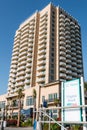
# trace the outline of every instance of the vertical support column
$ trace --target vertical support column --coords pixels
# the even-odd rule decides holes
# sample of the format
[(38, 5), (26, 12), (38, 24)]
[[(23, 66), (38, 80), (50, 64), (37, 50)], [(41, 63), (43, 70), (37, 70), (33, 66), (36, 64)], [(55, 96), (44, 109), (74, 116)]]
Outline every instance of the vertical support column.
[[(63, 94), (64, 96), (63, 91), (64, 93), (63, 88), (64, 90), (63, 85), (63, 81), (61, 84), (61, 105), (63, 108)], [(63, 111), (64, 111), (62, 107), (61, 109), (61, 121), (63, 122), (64, 118), (63, 115)], [(65, 130), (64, 129), (62, 126), (64, 125), (62, 122), (61, 130)]]
[[(84, 106), (85, 105), (85, 100), (84, 97), (85, 99), (84, 92), (84, 81), (82, 76), (81, 78), (81, 88), (82, 100), (82, 105)], [(85, 108), (86, 107), (83, 107), (82, 106), (82, 111), (83, 121), (85, 122), (86, 121)], [(87, 124), (83, 124), (83, 130), (87, 130)]]

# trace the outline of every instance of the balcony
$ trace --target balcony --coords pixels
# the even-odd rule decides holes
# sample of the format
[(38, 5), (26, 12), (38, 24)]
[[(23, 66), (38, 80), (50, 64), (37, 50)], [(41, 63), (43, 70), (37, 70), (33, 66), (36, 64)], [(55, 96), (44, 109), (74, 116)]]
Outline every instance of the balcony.
[(40, 27), (47, 23), (47, 18), (41, 22), (40, 23)]
[(22, 38), (21, 43), (27, 42), (25, 41), (28, 41), (28, 37), (27, 37), (23, 39)]
[(66, 42), (67, 44), (71, 44), (71, 41), (67, 39)]
[(29, 34), (34, 34), (34, 30), (32, 28), (30, 31), (29, 29)]
[(20, 61), (18, 62), (26, 60), (28, 58), (25, 56), (23, 56), (17, 60)]
[(25, 82), (27, 84), (31, 83), (29, 82), (31, 81), (26, 79)]
[(60, 66), (66, 66), (66, 63), (65, 62), (61, 62), (60, 60)]
[(39, 66), (37, 69), (39, 71), (47, 69), (46, 68), (46, 66)]
[(46, 60), (41, 60), (43, 61), (38, 61), (37, 65), (38, 63), (39, 67), (41, 65), (45, 65), (46, 64)]
[(45, 76), (45, 73), (47, 72), (39, 72), (37, 75), (38, 77)]
[(66, 39), (70, 39), (70, 35), (66, 35), (65, 37)]
[(65, 29), (64, 27), (60, 27), (59, 30), (60, 31), (62, 32), (63, 31), (64, 33)]
[(81, 55), (81, 51), (77, 50), (77, 52), (76, 50), (77, 54)]
[(25, 65), (26, 63), (26, 61), (20, 61), (22, 62), (18, 64), (20, 65)]
[(60, 61), (66, 61), (66, 58), (64, 56), (60, 56)]
[(38, 60), (45, 60), (46, 59), (46, 55), (40, 55), (38, 58)]
[(47, 34), (47, 30), (45, 29), (44, 29), (40, 32), (39, 33), (40, 36), (46, 34)]
[(67, 54), (71, 54), (71, 50), (68, 50), (67, 48), (66, 53)]
[(39, 45), (43, 44), (44, 42), (46, 45), (46, 39), (42, 39), (44, 40), (39, 41)]
[(22, 33), (25, 29), (26, 31), (29, 27), (29, 24), (26, 24), (26, 25), (22, 27)]
[(37, 82), (39, 83), (40, 82), (44, 82), (45, 80), (45, 78), (38, 78)]
[(65, 42), (64, 41), (60, 41), (60, 44), (61, 46), (65, 46)]
[(70, 22), (70, 19), (69, 18), (65, 18), (65, 22)]
[(17, 52), (13, 52), (12, 56), (17, 56), (19, 54), (19, 50), (18, 52), (16, 51)]
[(21, 37), (21, 41), (24, 41), (22, 40), (28, 38), (29, 34), (27, 33), (26, 33), (22, 36)]
[(31, 74), (26, 73), (25, 78), (30, 78), (31, 76)]
[(24, 70), (27, 68), (25, 66), (21, 66), (19, 67), (18, 67), (17, 71)]
[(47, 34), (46, 34), (39, 36), (39, 38), (40, 42), (42, 39), (46, 39), (47, 38)]
[(23, 86), (24, 84), (24, 82), (20, 82), (16, 83), (16, 86)]
[(59, 17), (65, 19), (65, 15), (61, 14), (60, 13)]
[(72, 73), (72, 71), (71, 70), (67, 70), (66, 73), (66, 74), (71, 75)]
[(67, 49), (63, 46), (60, 46), (60, 51), (65, 51)]
[(38, 47), (39, 51), (41, 49), (46, 49), (46, 44), (44, 43)]
[(71, 51), (74, 52), (76, 51), (76, 47), (71, 47)]
[(66, 68), (62, 67), (60, 67), (60, 72), (66, 72)]
[(14, 56), (13, 55), (12, 60), (17, 60), (18, 58), (18, 56)]
[(26, 68), (26, 73), (31, 73), (31, 68)]
[(32, 48), (28, 48), (28, 51), (31, 52), (34, 50)]
[(79, 30), (79, 25), (75, 25), (75, 28)]
[(22, 48), (26, 46), (28, 46), (28, 42), (25, 42), (20, 44), (20, 48)]
[(29, 42), (30, 44), (32, 41), (32, 44), (34, 39), (33, 38), (29, 38)]
[(42, 50), (39, 50), (38, 53), (39, 55), (44, 54), (46, 54), (46, 49)]
[(64, 22), (60, 22), (59, 26), (64, 27), (65, 27), (65, 26)]
[(76, 52), (72, 52), (72, 55), (73, 57), (76, 56)]
[(46, 20), (48, 15), (46, 14), (44, 14), (44, 15), (40, 17), (40, 21), (41, 23), (45, 20)]
[(21, 47), (20, 52), (27, 51), (28, 47), (26, 46), (22, 48)]
[(77, 72), (77, 66), (75, 67), (74, 65), (72, 68), (73, 73), (74, 71)]
[(73, 67), (70, 65), (66, 65), (66, 69), (71, 69)]
[(47, 24), (45, 24), (41, 27), (40, 27), (39, 31), (41, 31), (45, 29), (47, 29)]
[(66, 63), (71, 64), (71, 60), (67, 59), (66, 58)]
[(32, 62), (32, 58), (27, 58), (27, 62)]
[(16, 60), (12, 60), (11, 64), (17, 64), (18, 61)]
[(17, 72), (17, 76), (24, 75), (25, 73), (25, 71), (20, 71), (22, 72)]
[(66, 58), (71, 59), (71, 55), (67, 54), (66, 57)]
[(81, 55), (77, 55), (75, 56), (79, 59), (82, 59), (82, 56)]
[(62, 51), (60, 51), (60, 55), (63, 56), (67, 55), (66, 54), (66, 52)]
[(60, 78), (66, 78), (66, 74), (64, 73), (60, 73)]
[(81, 65), (76, 65), (78, 66), (76, 67), (81, 69), (82, 67), (82, 63)]
[(29, 29), (25, 29), (22, 33), (21, 36), (23, 36), (29, 33)]
[(77, 73), (73, 72), (72, 71), (72, 76), (73, 76), (77, 77)]
[(27, 63), (26, 67), (29, 67), (29, 69), (32, 65), (32, 63)]

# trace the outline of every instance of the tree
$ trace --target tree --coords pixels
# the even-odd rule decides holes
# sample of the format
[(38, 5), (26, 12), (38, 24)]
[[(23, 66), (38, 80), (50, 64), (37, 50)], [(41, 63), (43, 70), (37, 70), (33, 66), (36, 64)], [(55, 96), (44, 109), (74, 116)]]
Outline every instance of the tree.
[[(54, 103), (57, 108), (58, 104), (60, 107), (60, 102), (61, 104), (60, 99), (56, 99), (58, 98), (54, 99)], [(61, 116), (61, 111), (60, 108), (58, 113), (59, 117), (58, 119), (60, 120)]]
[(23, 89), (20, 88), (20, 90), (19, 88), (17, 92), (18, 96), (18, 118), (17, 125), (19, 128), (20, 124), (20, 120), (21, 112), (22, 104), (21, 100), (23, 97), (24, 96)]
[[(34, 102), (34, 110), (36, 110), (36, 100), (37, 94), (35, 89), (33, 89), (33, 93), (32, 94)], [(33, 122), (36, 117), (36, 115), (33, 111)]]
[(56, 98), (55, 100), (54, 98), (54, 103), (57, 108), (58, 104), (60, 104), (60, 100)]

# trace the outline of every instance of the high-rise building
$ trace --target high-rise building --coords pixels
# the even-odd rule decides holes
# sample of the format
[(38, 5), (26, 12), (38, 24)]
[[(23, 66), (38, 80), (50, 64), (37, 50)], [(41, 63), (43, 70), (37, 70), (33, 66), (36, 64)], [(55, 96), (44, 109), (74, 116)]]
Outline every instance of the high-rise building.
[(23, 87), (25, 87), (24, 88), (37, 86), (38, 83), (41, 86), (45, 85), (45, 84), (53, 82), (59, 80), (69, 80), (75, 78), (77, 78), (83, 76), (83, 65), (82, 52), (81, 35), (81, 31), (80, 26), (77, 21), (76, 19), (75, 19), (65, 11), (59, 7), (55, 7), (54, 5), (50, 4), (43, 9), (44, 10), (38, 11), (36, 12), (25, 21), (21, 24), (16, 32), (14, 39), (14, 44), (13, 48), (11, 64), (10, 71), (8, 89), (8, 95), (12, 95), (16, 92), (18, 88)]

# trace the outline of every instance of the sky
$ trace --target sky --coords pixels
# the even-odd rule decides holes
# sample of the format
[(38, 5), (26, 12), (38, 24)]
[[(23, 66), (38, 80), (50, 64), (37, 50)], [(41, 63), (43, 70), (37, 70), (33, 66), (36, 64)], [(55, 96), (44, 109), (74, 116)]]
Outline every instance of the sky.
[(51, 2), (56, 6), (60, 6), (61, 7), (65, 10), (75, 18), (77, 19), (81, 27), (82, 41), (83, 60), (84, 66), (84, 78), (86, 82), (87, 80), (87, 43), (87, 0), (0, 0), (0, 95), (6, 93), (7, 91), (9, 75), (11, 61), (13, 45), (14, 41), (14, 38), (15, 32), (18, 28), (22, 22), (23, 22), (29, 17), (37, 10), (39, 11), (41, 10), (47, 5)]

